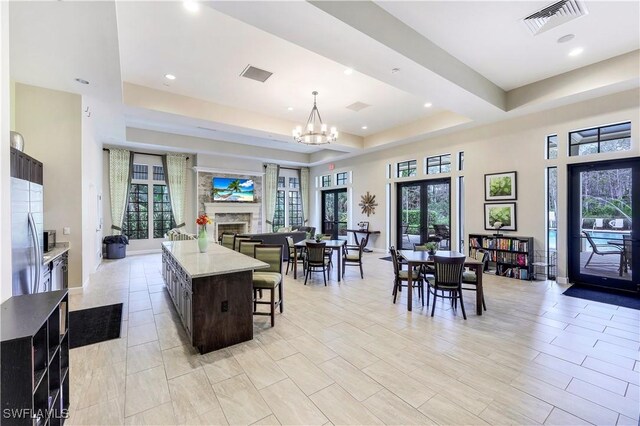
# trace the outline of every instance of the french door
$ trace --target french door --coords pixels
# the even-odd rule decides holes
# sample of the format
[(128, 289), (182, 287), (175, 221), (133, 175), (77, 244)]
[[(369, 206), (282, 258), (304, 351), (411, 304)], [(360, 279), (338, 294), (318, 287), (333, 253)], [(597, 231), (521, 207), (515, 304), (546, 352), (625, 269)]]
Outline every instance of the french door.
[(403, 249), (413, 249), (415, 243), (421, 244), (431, 241), (437, 241), (441, 250), (449, 250), (451, 245), (450, 228), (450, 204), (451, 191), (450, 178), (397, 183), (397, 247)]
[(568, 252), (570, 282), (588, 284), (636, 292), (639, 290), (640, 242), (640, 199), (640, 157), (626, 160), (618, 160), (572, 165), (568, 166), (569, 221)]
[(342, 237), (346, 238), (347, 220), (347, 208), (348, 204), (347, 193), (347, 188), (322, 191), (322, 234), (332, 234), (332, 239), (338, 239)]

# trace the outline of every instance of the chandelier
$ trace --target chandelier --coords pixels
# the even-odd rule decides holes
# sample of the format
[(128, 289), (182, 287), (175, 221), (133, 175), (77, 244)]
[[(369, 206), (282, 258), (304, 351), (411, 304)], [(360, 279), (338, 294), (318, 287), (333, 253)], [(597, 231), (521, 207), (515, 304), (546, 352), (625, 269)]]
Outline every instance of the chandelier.
[(322, 122), (316, 103), (316, 98), (319, 92), (315, 91), (311, 93), (314, 97), (314, 103), (306, 125), (304, 133), (301, 126), (298, 126), (292, 131), (294, 140), (300, 143), (311, 145), (318, 145), (331, 143), (337, 141), (338, 133), (336, 127), (332, 127), (328, 133), (327, 129), (327, 125)]

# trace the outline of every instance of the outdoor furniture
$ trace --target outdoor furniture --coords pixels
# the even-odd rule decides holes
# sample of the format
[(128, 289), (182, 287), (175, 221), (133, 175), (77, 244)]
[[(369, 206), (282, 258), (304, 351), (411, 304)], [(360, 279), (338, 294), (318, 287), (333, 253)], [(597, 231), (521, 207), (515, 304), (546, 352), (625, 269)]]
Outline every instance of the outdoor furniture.
[(613, 255), (620, 256), (620, 275), (622, 275), (623, 252), (623, 248), (619, 246), (611, 244), (596, 244), (593, 240), (589, 233), (582, 231), (588, 242), (592, 248), (592, 252), (584, 266), (586, 268), (589, 264), (595, 254), (602, 256)]
[[(269, 264), (269, 267), (253, 273), (253, 315), (269, 315), (271, 318), (271, 325), (273, 328), (275, 321), (275, 308), (279, 307), (281, 314), (283, 311), (283, 284), (281, 272), (282, 266), (282, 245), (271, 245), (259, 244), (254, 246), (254, 257), (259, 260)], [(263, 290), (270, 290), (270, 300), (266, 301), (258, 300), (257, 293)], [(257, 304), (265, 304), (270, 306), (270, 312), (257, 312)], [(275, 300), (275, 289), (278, 288), (278, 301)]]
[(319, 243), (311, 242), (306, 243), (307, 248), (306, 269), (305, 280), (304, 284), (307, 285), (307, 280), (311, 272), (322, 272), (325, 286), (327, 285), (326, 274), (328, 267), (325, 255), (326, 243), (322, 242)]
[[(436, 302), (438, 297), (452, 300), (455, 309), (457, 306), (457, 299), (460, 298), (460, 305), (464, 319), (466, 320), (462, 291), (462, 280), (464, 269), (465, 257), (458, 257), (438, 256), (434, 256), (435, 272), (435, 278), (434, 283), (427, 286), (430, 293), (433, 286), (433, 295), (434, 297), (431, 316), (434, 317)], [(438, 293), (439, 290), (443, 292), (439, 296)], [(445, 295), (446, 291), (450, 295)]]
[[(397, 295), (403, 286), (407, 287), (410, 274), (412, 281), (418, 282), (419, 296), (422, 301), (422, 306), (424, 306), (424, 281), (421, 277), (417, 269), (402, 270), (402, 265), (399, 260), (399, 256), (395, 247), (391, 246), (389, 250), (391, 254), (394, 271), (394, 285), (392, 295), (394, 296), (393, 301), (394, 305), (396, 303)], [(408, 282), (404, 286), (402, 282)], [(412, 299), (408, 295), (408, 301)], [(410, 289), (409, 293), (411, 293)]]
[[(436, 256), (445, 257), (460, 257), (465, 258), (464, 266), (474, 270), (477, 274), (476, 295), (476, 314), (482, 316), (483, 280), (483, 263), (471, 257), (467, 257), (462, 253), (454, 251), (444, 251), (440, 250), (436, 252)], [(405, 259), (410, 269), (423, 264), (434, 265), (434, 256), (429, 256), (428, 252), (423, 251), (403, 250), (399, 250), (399, 255)], [(411, 292), (412, 286), (412, 275), (409, 275), (408, 284), (409, 289), (407, 310), (412, 312), (412, 296)]]
[[(631, 235), (623, 235), (623, 255), (624, 259), (623, 260), (624, 272), (628, 272), (631, 267), (632, 257), (632, 239)], [(621, 275), (622, 273), (622, 267), (621, 269)]]
[(220, 243), (222, 246), (227, 248), (233, 250), (234, 244), (234, 242), (236, 234), (232, 233), (223, 233), (221, 237), (221, 241)]
[[(463, 272), (462, 283), (464, 284), (468, 284), (468, 286), (463, 286), (462, 289), (464, 290), (477, 291), (478, 271), (466, 270)], [(489, 252), (482, 250), (477, 249), (475, 253), (475, 259), (482, 262), (483, 266), (482, 265), (481, 271), (485, 271), (484, 270), (489, 259)], [(486, 305), (484, 295), (482, 297), (482, 307), (486, 312)]]
[[(340, 259), (342, 255), (341, 251), (346, 242), (345, 240), (323, 240), (322, 242), (327, 246), (326, 247), (337, 251), (337, 258)], [(310, 243), (315, 243), (315, 240), (303, 240), (298, 242), (293, 245), (297, 248), (305, 248)], [(338, 281), (342, 280), (341, 279), (341, 262), (339, 261), (337, 263), (338, 267), (337, 274)], [(294, 265), (294, 278), (297, 278), (297, 260)], [(297, 256), (297, 251), (293, 253)]]
[(622, 219), (614, 219), (609, 222), (609, 225), (612, 229), (617, 230), (622, 230), (624, 227), (624, 220)]
[(593, 229), (599, 228), (600, 229), (604, 228), (604, 219), (600, 218), (596, 218), (595, 220), (594, 218)]
[(342, 276), (344, 277), (346, 266), (359, 266), (362, 280), (364, 278), (363, 274), (362, 257), (364, 249), (366, 244), (366, 240), (361, 240), (359, 245), (345, 245), (343, 250), (342, 263)]

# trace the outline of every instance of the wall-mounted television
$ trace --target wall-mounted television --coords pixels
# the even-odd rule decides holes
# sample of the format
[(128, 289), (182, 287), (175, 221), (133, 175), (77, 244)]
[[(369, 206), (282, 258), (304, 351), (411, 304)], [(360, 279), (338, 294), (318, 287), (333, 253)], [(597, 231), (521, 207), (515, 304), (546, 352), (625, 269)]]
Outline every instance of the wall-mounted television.
[(214, 177), (212, 181), (212, 193), (213, 201), (218, 202), (254, 202), (254, 181), (251, 179), (243, 179), (220, 177)]

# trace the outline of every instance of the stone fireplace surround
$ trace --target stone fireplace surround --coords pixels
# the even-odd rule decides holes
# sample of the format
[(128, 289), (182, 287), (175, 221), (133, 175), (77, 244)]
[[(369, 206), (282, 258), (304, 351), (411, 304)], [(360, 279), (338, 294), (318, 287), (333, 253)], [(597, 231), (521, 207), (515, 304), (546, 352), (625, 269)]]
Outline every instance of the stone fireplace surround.
[(205, 211), (209, 217), (213, 219), (213, 226), (206, 227), (210, 239), (217, 241), (219, 236), (218, 231), (219, 224), (232, 224), (237, 225), (241, 223), (246, 223), (246, 233), (258, 233), (262, 232), (261, 215), (262, 203), (234, 203), (228, 202), (226, 203), (204, 203)]

